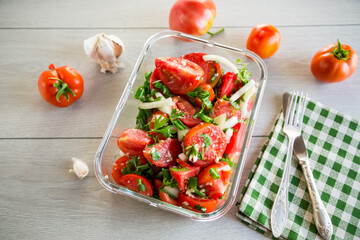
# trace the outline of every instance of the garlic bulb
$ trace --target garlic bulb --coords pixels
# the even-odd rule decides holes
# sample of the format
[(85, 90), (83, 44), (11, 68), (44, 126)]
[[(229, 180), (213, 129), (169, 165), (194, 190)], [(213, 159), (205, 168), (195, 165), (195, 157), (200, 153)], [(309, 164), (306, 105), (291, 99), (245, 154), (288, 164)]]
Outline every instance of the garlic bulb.
[(69, 172), (75, 172), (78, 178), (82, 179), (86, 177), (88, 175), (89, 171), (89, 169), (87, 165), (83, 160), (74, 157), (72, 158), (73, 162), (73, 169), (70, 169)]
[(117, 72), (118, 68), (122, 67), (122, 63), (119, 60), (120, 55), (124, 52), (124, 45), (122, 41), (117, 37), (113, 35), (108, 35), (101, 33), (94, 36), (84, 40), (84, 47), (85, 53), (93, 59), (93, 60), (101, 65), (101, 72), (106, 73), (104, 72), (109, 71), (113, 73)]

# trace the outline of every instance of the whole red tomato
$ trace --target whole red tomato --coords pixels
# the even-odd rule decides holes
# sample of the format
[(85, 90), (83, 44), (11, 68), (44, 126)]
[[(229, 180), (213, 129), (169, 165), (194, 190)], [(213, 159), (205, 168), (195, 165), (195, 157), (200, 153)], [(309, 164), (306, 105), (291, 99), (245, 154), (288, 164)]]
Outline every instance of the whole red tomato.
[(279, 31), (273, 25), (267, 24), (259, 24), (254, 27), (251, 32), (248, 38), (247, 43), (247, 49), (251, 50), (257, 54), (262, 58), (267, 58), (273, 55), (278, 49), (280, 44), (281, 36)]
[(355, 72), (358, 62), (358, 56), (354, 50), (350, 46), (346, 45), (341, 45), (340, 41), (336, 44), (331, 44), (319, 50), (314, 56), (311, 63), (311, 70), (314, 76), (319, 80), (325, 82), (339, 82), (344, 80), (349, 77)]
[(216, 10), (215, 3), (211, 0), (177, 0), (171, 9), (169, 17), (169, 23), (170, 29), (183, 32), (194, 35), (200, 36), (208, 32), (212, 25), (216, 15)]
[(67, 66), (57, 67), (53, 63), (48, 66), (50, 70), (44, 71), (40, 76), (38, 82), (38, 87), (41, 95), (44, 100), (53, 105), (59, 107), (66, 107), (70, 105), (81, 97), (83, 93), (84, 85), (81, 75), (77, 72), (71, 67)]

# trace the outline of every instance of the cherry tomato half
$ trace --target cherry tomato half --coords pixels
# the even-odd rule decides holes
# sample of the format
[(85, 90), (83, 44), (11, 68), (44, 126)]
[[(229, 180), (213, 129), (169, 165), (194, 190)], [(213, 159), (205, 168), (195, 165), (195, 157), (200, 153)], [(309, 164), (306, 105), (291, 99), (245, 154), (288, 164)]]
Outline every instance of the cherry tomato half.
[(311, 70), (313, 74), (318, 80), (329, 83), (342, 81), (351, 76), (355, 71), (357, 67), (358, 61), (358, 56), (354, 50), (350, 46), (346, 45), (341, 45), (339, 40), (337, 44), (331, 44), (319, 50), (314, 56), (311, 63)]
[[(126, 187), (130, 190), (134, 191), (147, 196), (152, 196), (153, 194), (153, 187), (149, 180), (146, 179), (146, 178), (139, 175), (133, 174), (129, 174), (122, 176), (119, 181), (121, 185)], [(141, 189), (140, 186), (141, 183), (143, 185), (145, 189)]]
[(204, 73), (204, 77), (202, 82), (205, 83), (210, 84), (211, 87), (215, 87), (218, 82), (221, 78), (222, 72), (220, 64), (217, 63), (213, 61), (204, 61), (203, 56), (207, 54), (203, 53), (191, 53), (186, 55), (185, 55), (181, 58), (184, 58), (193, 62), (197, 64), (203, 69)]
[(179, 186), (180, 191), (184, 191), (188, 180), (191, 177), (193, 177), (199, 174), (200, 168), (201, 167), (191, 166), (186, 166), (188, 167), (178, 168), (174, 167), (169, 169), (172, 176), (178, 183), (178, 188)]
[(180, 205), (176, 200), (171, 198), (168, 193), (161, 191), (160, 189), (162, 185), (162, 181), (159, 179), (155, 179), (154, 182), (155, 186), (158, 190), (159, 198), (163, 201), (170, 204), (177, 206), (181, 206)]
[(201, 124), (201, 119), (192, 117), (196, 114), (196, 110), (194, 106), (188, 101), (184, 98), (180, 96), (175, 96), (177, 97), (173, 97), (172, 100), (175, 104), (174, 108), (181, 111), (181, 112), (185, 114), (186, 115), (182, 118), (179, 119), (186, 125), (190, 127), (192, 127), (198, 125), (200, 122)]
[(147, 145), (152, 143), (153, 139), (149, 137), (147, 133), (143, 130), (137, 129), (125, 129), (121, 134), (118, 140), (117, 141), (118, 146), (123, 153), (133, 156), (141, 156), (143, 151)]
[[(208, 99), (212, 102), (215, 98), (215, 94), (213, 89), (210, 85), (205, 83), (201, 83), (199, 86), (202, 90), (200, 91), (205, 92), (209, 92), (209, 94), (210, 94)], [(196, 105), (200, 107), (202, 107), (202, 101), (199, 97), (195, 97), (193, 100)]]
[(182, 151), (182, 149), (180, 143), (177, 139), (172, 139), (168, 138), (170, 139), (163, 140), (158, 143), (151, 146), (146, 147), (143, 153), (146, 159), (152, 164), (158, 167), (167, 167), (175, 165), (177, 157)]
[(60, 107), (66, 107), (70, 105), (74, 102), (81, 98), (84, 88), (84, 84), (83, 79), (80, 74), (71, 67), (67, 66), (57, 67), (53, 64), (50, 64), (48, 68), (51, 70), (44, 71), (40, 76), (38, 81), (38, 85), (39, 91), (43, 99), (49, 103), (55, 106)]
[(235, 87), (236, 79), (237, 81), (237, 76), (232, 72), (228, 72), (222, 77), (221, 82), (218, 88), (218, 98), (222, 98), (224, 96), (229, 97), (230, 95), (233, 91)]
[(228, 163), (224, 162), (218, 162), (220, 163), (213, 164), (207, 167), (199, 174), (198, 179), (198, 185), (203, 187), (206, 191), (206, 195), (210, 198), (217, 199), (223, 196), (229, 183), (230, 176), (231, 172), (231, 168)]
[(212, 118), (214, 118), (223, 114), (226, 113), (226, 116), (228, 119), (234, 116), (237, 116), (238, 119), (241, 119), (241, 112), (240, 110), (235, 108), (230, 102), (223, 99), (218, 99), (215, 104), (211, 111), (210, 116)]
[[(119, 184), (120, 184), (120, 179), (123, 175), (122, 170), (123, 169), (127, 166), (127, 164), (131, 158), (129, 156), (125, 155), (121, 157), (113, 164), (112, 171), (112, 176), (115, 182)], [(146, 164), (147, 162), (146, 158), (144, 156), (140, 156), (140, 165)], [(130, 167), (134, 170), (136, 169), (134, 167)]]
[(218, 204), (218, 200), (202, 198), (194, 196), (189, 196), (184, 193), (179, 193), (178, 200), (182, 207), (190, 210), (195, 212), (208, 213), (213, 212)]
[(203, 69), (197, 64), (185, 59), (173, 57), (155, 58), (155, 65), (158, 71), (158, 74), (160, 78), (162, 83), (169, 88), (169, 90), (176, 94), (185, 94), (190, 91), (194, 90), (200, 83), (203, 79), (204, 73)]
[(172, 7), (170, 12), (169, 19), (169, 23), (170, 29), (187, 33), (195, 35), (200, 36), (208, 32), (212, 25), (216, 14), (216, 10), (215, 3), (211, 0), (178, 0)]
[[(227, 144), (226, 141), (225, 135), (222, 130), (218, 127), (212, 124), (208, 123), (202, 123), (189, 130), (189, 132), (185, 135), (183, 143), (184, 144), (185, 152), (192, 147), (198, 147), (197, 151), (202, 154), (202, 159), (198, 159), (194, 160), (194, 157), (188, 160), (192, 162), (197, 166), (201, 167), (205, 167), (215, 162), (216, 159), (220, 159), (223, 155)], [(204, 144), (207, 142), (207, 145)]]
[(273, 25), (267, 24), (259, 24), (254, 27), (251, 32), (248, 38), (247, 43), (247, 49), (251, 50), (257, 54), (262, 58), (267, 58), (271, 56), (278, 50), (280, 43), (281, 37), (280, 33), (277, 28), (276, 29)]

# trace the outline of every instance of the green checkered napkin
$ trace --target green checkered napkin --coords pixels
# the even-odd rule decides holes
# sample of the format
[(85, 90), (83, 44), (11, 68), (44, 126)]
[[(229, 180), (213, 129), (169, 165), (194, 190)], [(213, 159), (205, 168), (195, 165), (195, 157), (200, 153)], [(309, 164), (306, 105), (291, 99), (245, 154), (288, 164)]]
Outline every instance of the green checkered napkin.
[[(334, 229), (332, 239), (360, 239), (360, 122), (310, 99), (306, 108), (302, 129), (310, 159), (310, 163), (319, 193), (333, 224)], [(240, 197), (238, 217), (246, 224), (267, 236), (276, 239), (271, 235), (269, 217), (272, 205), (278, 191), (285, 161), (288, 140), (282, 131), (283, 121), (283, 115), (280, 113), (266, 145), (263, 147)], [(294, 155), (290, 172), (289, 199), (289, 213), (286, 228), (283, 233), (281, 239), (320, 239), (313, 219), (311, 202), (302, 171)]]

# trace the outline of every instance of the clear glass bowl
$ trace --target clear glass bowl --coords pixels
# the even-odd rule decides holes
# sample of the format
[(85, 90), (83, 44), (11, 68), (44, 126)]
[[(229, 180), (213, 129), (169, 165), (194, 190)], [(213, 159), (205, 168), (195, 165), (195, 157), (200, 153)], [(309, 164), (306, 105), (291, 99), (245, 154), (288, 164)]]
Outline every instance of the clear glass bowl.
[[(95, 156), (95, 175), (102, 186), (111, 192), (130, 197), (155, 207), (170, 211), (196, 220), (204, 221), (208, 221), (216, 219), (224, 215), (231, 207), (235, 200), (248, 148), (257, 114), (262, 98), (267, 78), (267, 70), (265, 65), (261, 58), (254, 53), (245, 49), (241, 49), (232, 47), (179, 32), (173, 31), (163, 31), (152, 36), (146, 41), (113, 115)], [(235, 160), (231, 177), (231, 182), (228, 191), (228, 197), (222, 200), (214, 212), (210, 213), (198, 213), (179, 207), (174, 206), (157, 199), (143, 195), (127, 189), (115, 183), (111, 177), (112, 165), (119, 150), (117, 144), (117, 140), (123, 130), (129, 128), (134, 128), (137, 114), (138, 114), (138, 106), (140, 101), (135, 99), (134, 95), (138, 87), (142, 85), (144, 81), (144, 73), (153, 71), (155, 67), (154, 62), (156, 58), (167, 56), (179, 57), (192, 52), (203, 52), (207, 54), (215, 54), (225, 57), (235, 63), (237, 59), (241, 59), (243, 63), (248, 63), (248, 69), (252, 75), (252, 77), (259, 85), (255, 101), (248, 124), (242, 147), (239, 158)]]

